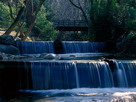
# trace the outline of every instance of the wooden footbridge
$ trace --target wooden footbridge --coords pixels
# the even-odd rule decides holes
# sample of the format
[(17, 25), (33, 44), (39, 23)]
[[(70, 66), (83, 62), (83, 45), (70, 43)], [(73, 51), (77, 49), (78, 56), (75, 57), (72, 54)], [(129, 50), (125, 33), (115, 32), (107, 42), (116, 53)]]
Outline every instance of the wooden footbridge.
[(53, 20), (55, 21), (51, 21), (54, 23), (55, 27), (56, 30), (63, 31), (88, 31), (88, 27), (86, 21), (82, 20)]

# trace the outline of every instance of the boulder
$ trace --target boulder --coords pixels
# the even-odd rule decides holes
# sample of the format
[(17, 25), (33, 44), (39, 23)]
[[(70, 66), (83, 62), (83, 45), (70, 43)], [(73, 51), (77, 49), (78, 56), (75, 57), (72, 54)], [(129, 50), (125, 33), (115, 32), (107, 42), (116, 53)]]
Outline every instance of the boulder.
[(13, 37), (14, 36), (8, 35), (4, 35), (0, 36), (0, 52), (8, 54), (12, 54), (16, 55), (20, 53), (18, 48), (16, 47), (15, 46), (16, 42)]
[(7, 60), (11, 59), (12, 56), (12, 60), (13, 59), (12, 55), (13, 57), (14, 55), (2, 53), (0, 51), (0, 60)]
[(4, 45), (0, 44), (0, 52), (8, 54), (11, 54), (16, 55), (20, 53), (19, 49), (12, 45)]
[(55, 54), (48, 54), (44, 53), (39, 56), (40, 58), (49, 59), (60, 59), (58, 58), (60, 57)]
[(13, 37), (14, 36), (8, 35), (3, 35), (1, 36), (0, 37), (0, 44), (9, 45), (15, 45), (16, 43)]
[(55, 55), (56, 54), (63, 54), (64, 52), (64, 50), (62, 42), (60, 39), (58, 39), (53, 42), (54, 48)]

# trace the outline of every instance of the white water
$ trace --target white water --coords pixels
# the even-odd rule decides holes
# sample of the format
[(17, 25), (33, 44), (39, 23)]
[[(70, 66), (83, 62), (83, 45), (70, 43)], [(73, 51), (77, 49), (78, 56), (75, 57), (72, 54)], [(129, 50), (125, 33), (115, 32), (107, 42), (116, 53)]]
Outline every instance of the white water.
[(19, 49), (22, 55), (23, 54), (33, 54), (48, 53), (54, 53), (53, 42), (49, 41), (34, 41), (36, 42), (23, 41), (19, 42), (21, 41), (17, 42), (17, 46)]
[[(101, 52), (105, 52), (106, 48), (105, 50), (105, 43), (103, 42), (96, 42), (80, 41), (63, 41), (62, 44), (63, 42), (64, 53), (89, 53), (94, 52), (96, 53)], [(17, 41), (16, 44), (17, 42), (17, 46), (21, 52), (21, 54), (33, 54), (48, 53), (54, 53), (54, 48), (53, 41), (37, 41), (33, 42), (23, 41)]]
[[(92, 62), (92, 63), (88, 61), (87, 62), (77, 61), (76, 65), (73, 66), (70, 61), (64, 60), (66, 61), (60, 62), (52, 61), (48, 63), (45, 59), (44, 61), (41, 62), (37, 61), (32, 61), (31, 64), (32, 83), (33, 85), (32, 90), (22, 90), (23, 92), (36, 93), (42, 95), (42, 97), (40, 98), (35, 99), (35, 97), (32, 98), (32, 102), (86, 102), (136, 102), (136, 88), (132, 88), (134, 87), (136, 87), (136, 80), (135, 82), (136, 74), (136, 62), (130, 61), (117, 61), (117, 63), (115, 63), (116, 67), (112, 73), (110, 69), (106, 62)], [(79, 53), (102, 52), (106, 49), (104, 49), (104, 45), (100, 43), (78, 42), (63, 42), (65, 53)], [(46, 43), (45, 45), (44, 41), (42, 45), (42, 43), (29, 43), (25, 44), (25, 49), (22, 43), (22, 46), (21, 46), (24, 50), (23, 54), (24, 53), (26, 52), (27, 54), (32, 53), (30, 54), (37, 53), (42, 53), (41, 51), (48, 53), (53, 52), (52, 45), (53, 44)], [(25, 79), (26, 80), (24, 84), (22, 85), (26, 85), (26, 89), (28, 88), (29, 80)], [(74, 55), (67, 56), (70, 57), (81, 57), (81, 54), (78, 55)], [(114, 87), (112, 86), (117, 87), (126, 87), (126, 88), (111, 88)], [(70, 88), (74, 88), (82, 86), (80, 87), (82, 88), (73, 89), (69, 89)], [(43, 45), (47, 49), (43, 50)], [(98, 87), (96, 88), (88, 88), (89, 87)], [(62, 57), (64, 58), (64, 59), (68, 57), (66, 56)], [(52, 89), (50, 90), (42, 90), (44, 89)], [(61, 90), (66, 88), (67, 88), (67, 90)], [(27, 68), (24, 69), (27, 71)], [(104, 87), (105, 88), (100, 88), (100, 87)], [(108, 87), (112, 87), (110, 88), (106, 88)], [(55, 89), (57, 90), (52, 90)]]
[(77, 88), (75, 89), (59, 90), (55, 89), (57, 90), (39, 90), (35, 91), (29, 90), (24, 90), (26, 91), (20, 90), (24, 92), (31, 93), (39, 94), (43, 97), (39, 97), (39, 98), (35, 100), (34, 96), (33, 98), (34, 102), (136, 102), (136, 88)]
[(77, 67), (75, 62), (73, 62), (74, 67), (75, 71), (76, 84), (76, 88), (79, 88), (80, 86), (79, 81), (79, 77)]
[[(32, 66), (30, 66), (31, 70), (30, 74), (31, 73), (30, 77), (32, 80), (32, 88), (33, 90), (54, 89), (67, 89), (76, 88), (89, 87), (93, 88), (105, 87), (113, 87), (113, 79), (111, 74), (112, 74), (108, 65), (106, 62), (102, 61), (80, 61), (74, 60), (76, 61), (38, 61), (34, 61), (26, 63), (24, 63)], [(24, 78), (24, 80), (22, 80), (22, 85), (25, 85), (19, 88), (21, 88), (26, 87), (26, 89), (29, 89), (27, 85), (29, 85), (29, 78), (25, 79), (25, 77), (22, 73), (22, 78)], [(27, 71), (27, 68), (25, 68), (25, 71)], [(27, 67), (26, 65), (25, 67)], [(25, 80), (27, 81), (24, 81)]]
[(97, 53), (100, 52), (104, 52), (105, 50), (105, 43), (101, 42), (95, 42), (81, 41), (63, 41), (63, 45), (65, 53), (88, 53), (93, 52)]

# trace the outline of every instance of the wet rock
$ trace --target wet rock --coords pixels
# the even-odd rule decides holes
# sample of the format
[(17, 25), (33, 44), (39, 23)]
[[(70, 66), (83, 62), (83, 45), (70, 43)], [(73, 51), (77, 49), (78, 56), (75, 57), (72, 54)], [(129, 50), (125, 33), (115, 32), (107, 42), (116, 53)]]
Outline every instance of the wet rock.
[(74, 55), (69, 55), (69, 57), (70, 57), (74, 58), (78, 56)]
[(23, 54), (23, 56), (30, 58), (39, 58), (40, 56), (40, 54)]
[(60, 57), (55, 54), (48, 54), (44, 53), (46, 54), (42, 54), (41, 53), (40, 58), (49, 59), (60, 59), (58, 58)]
[(27, 59), (29, 59), (31, 58), (27, 56), (23, 56), (18, 55), (14, 56), (13, 60), (14, 59), (15, 60)]
[(4, 35), (0, 36), (0, 52), (3, 53), (16, 55), (20, 53), (19, 49), (15, 47), (16, 42), (15, 41), (13, 37), (9, 35)]
[(0, 52), (8, 54), (11, 54), (16, 55), (20, 53), (19, 50), (19, 49), (12, 45), (4, 45), (0, 44)]
[(104, 61), (108, 63), (112, 72), (114, 72), (116, 68), (115, 61), (114, 59), (110, 59), (102, 57), (100, 60), (100, 61)]
[(0, 44), (9, 45), (15, 45), (16, 42), (15, 41), (13, 37), (14, 36), (7, 35), (4, 35), (0, 36)]
[(53, 44), (54, 46), (54, 50), (56, 54), (60, 54), (64, 53), (64, 50), (63, 45), (61, 40), (57, 39), (58, 40), (55, 40)]
[(0, 60), (8, 60), (11, 55), (10, 55), (3, 53), (0, 52)]

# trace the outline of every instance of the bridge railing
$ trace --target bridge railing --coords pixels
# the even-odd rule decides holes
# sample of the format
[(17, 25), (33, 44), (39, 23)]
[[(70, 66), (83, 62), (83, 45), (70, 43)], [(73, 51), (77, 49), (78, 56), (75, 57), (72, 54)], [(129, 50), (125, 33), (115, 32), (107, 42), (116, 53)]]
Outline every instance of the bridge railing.
[(55, 20), (53, 21), (52, 21), (56, 27), (87, 27), (87, 25), (86, 21), (82, 20)]

